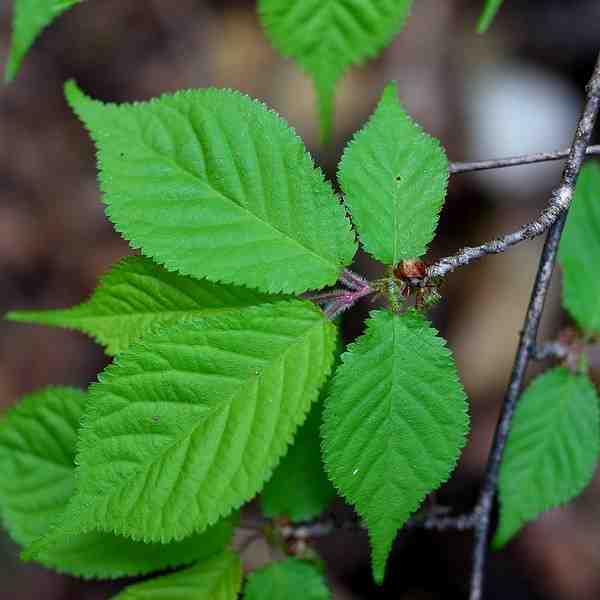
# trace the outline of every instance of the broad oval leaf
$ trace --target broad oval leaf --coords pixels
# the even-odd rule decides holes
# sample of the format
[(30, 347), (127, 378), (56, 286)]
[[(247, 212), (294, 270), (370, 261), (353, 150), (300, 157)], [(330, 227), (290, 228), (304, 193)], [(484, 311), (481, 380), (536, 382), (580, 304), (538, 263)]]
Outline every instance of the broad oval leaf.
[(187, 569), (173, 574), (167, 575), (129, 586), (122, 592), (113, 598), (115, 600), (236, 600), (241, 586), (242, 578), (242, 566), (239, 556), (231, 551), (224, 551)]
[(333, 284), (344, 266), (350, 263), (356, 250), (354, 236), (343, 209), (320, 170), (316, 168), (300, 139), (279, 116), (262, 104), (238, 92), (215, 89), (183, 91), (147, 102), (121, 105), (105, 104), (86, 97), (71, 81), (65, 88), (68, 101), (89, 130), (97, 148), (100, 181), (108, 216), (118, 230), (132, 245), (171, 270), (199, 278), (254, 287), (267, 292), (300, 292)]
[(315, 566), (307, 562), (293, 558), (271, 563), (260, 569), (253, 572), (249, 575), (243, 600), (329, 600), (331, 596), (324, 580), (323, 576)]
[(246, 288), (215, 283), (172, 273), (145, 257), (128, 257), (116, 264), (101, 280), (97, 289), (88, 301), (70, 309), (34, 311), (26, 310), (9, 312), (5, 317), (10, 320), (60, 326), (82, 331), (106, 347), (106, 352), (112, 355), (122, 352), (133, 342), (157, 324), (168, 324), (184, 318), (218, 315), (271, 301), (275, 298)]
[(327, 472), (337, 488), (355, 507), (367, 525), (371, 542), (375, 581), (382, 582), (386, 560), (397, 532), (426, 496), (448, 478), (456, 463), (468, 428), (468, 418), (465, 394), (459, 380), (451, 353), (423, 315), (413, 310), (401, 315), (385, 311), (373, 311), (367, 323), (367, 330), (342, 356), (342, 366), (336, 371), (326, 403), (322, 430), (324, 459)]
[(563, 368), (554, 368), (534, 380), (520, 398), (512, 424), (500, 469), (499, 486), (500, 516), (499, 525), (494, 540), (494, 547), (501, 547), (520, 530), (523, 525), (544, 511), (568, 502), (582, 491), (592, 478), (598, 460), (599, 438), (599, 399), (592, 383), (586, 375), (576, 375)]
[(318, 402), (312, 409), (304, 424), (300, 427), (292, 445), (261, 492), (261, 505), (263, 514), (268, 517), (287, 517), (293, 522), (307, 521), (321, 514), (335, 497), (336, 492), (324, 471), (321, 454), (320, 437), (320, 428), (322, 416), (322, 402)]
[(5, 71), (6, 82), (14, 79), (25, 55), (39, 34), (55, 19), (74, 5), (79, 3), (83, 0), (15, 0), (10, 53)]
[(17, 543), (26, 546), (47, 535), (42, 548), (37, 551), (26, 551), (26, 557), (58, 571), (85, 578), (112, 578), (142, 574), (193, 562), (222, 549), (230, 540), (233, 530), (232, 520), (223, 520), (205, 532), (171, 544), (145, 544), (107, 533), (91, 532), (78, 535), (66, 535), (53, 527), (60, 519), (74, 490), (76, 437), (86, 398), (83, 392), (74, 388), (50, 387), (27, 396), (5, 416), (0, 424), (0, 510), (4, 525)]
[(503, 2), (503, 0), (485, 0), (485, 5), (482, 13), (480, 17), (478, 22), (477, 29), (478, 33), (485, 33), (491, 25)]
[(333, 124), (334, 96), (336, 82), (350, 66), (363, 63), (367, 59), (375, 57), (392, 39), (402, 27), (410, 11), (412, 0), (329, 0), (325, 2), (318, 0), (259, 0), (259, 13), (267, 34), (277, 49), (284, 55), (295, 59), (311, 77), (315, 84), (319, 103), (322, 140), (327, 141), (330, 137)]
[(353, 220), (364, 248), (383, 264), (396, 265), (402, 260), (419, 257), (424, 254), (434, 234), (439, 214), (444, 202), (448, 179), (448, 163), (444, 150), (436, 139), (429, 136), (408, 116), (399, 102), (395, 84), (389, 84), (376, 110), (365, 127), (357, 133), (346, 149), (339, 167), (338, 177)]
[(100, 382), (91, 388), (79, 442), (77, 491), (66, 520), (75, 531), (102, 530), (129, 536), (137, 540), (168, 542), (201, 531), (254, 496), (269, 477), (313, 403), (331, 367), (335, 340), (335, 328), (312, 303), (296, 300), (250, 308), (239, 314), (181, 322), (149, 334), (133, 345), (100, 375)]
[(559, 258), (563, 273), (563, 304), (582, 329), (591, 333), (600, 333), (600, 277), (598, 277), (598, 266), (600, 259), (600, 177), (600, 165), (591, 161), (584, 166), (579, 176), (573, 201), (559, 248)]

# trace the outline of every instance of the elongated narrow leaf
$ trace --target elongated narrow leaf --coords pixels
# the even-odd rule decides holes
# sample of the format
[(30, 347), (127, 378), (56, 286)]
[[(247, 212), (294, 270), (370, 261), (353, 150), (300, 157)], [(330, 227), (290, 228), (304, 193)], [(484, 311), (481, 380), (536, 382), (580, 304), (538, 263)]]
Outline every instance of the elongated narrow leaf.
[(485, 5), (482, 13), (479, 20), (477, 28), (478, 33), (485, 33), (490, 26), (501, 6), (504, 0), (485, 0)]
[(468, 422), (465, 394), (459, 380), (451, 353), (423, 315), (413, 311), (400, 315), (385, 311), (373, 311), (367, 323), (367, 332), (342, 355), (343, 363), (334, 376), (330, 394), (326, 401), (322, 432), (325, 467), (331, 479), (342, 494), (355, 506), (367, 525), (372, 546), (374, 577), (380, 583), (383, 579), (387, 557), (396, 533), (426, 496), (448, 478), (464, 445)]
[(595, 470), (598, 458), (599, 440), (599, 400), (593, 385), (586, 375), (576, 375), (563, 368), (555, 368), (534, 380), (520, 399), (511, 428), (501, 467), (499, 484), (500, 520), (494, 541), (496, 547), (502, 546), (526, 523), (544, 511), (567, 502), (579, 494), (589, 482)]
[(265, 516), (272, 517), (284, 516), (295, 522), (310, 520), (323, 512), (336, 495), (335, 490), (325, 474), (321, 457), (320, 430), (322, 415), (322, 403), (320, 402), (313, 407), (306, 421), (298, 431), (293, 444), (276, 469), (271, 479), (264, 487), (261, 495), (262, 509)]
[(598, 277), (598, 267), (600, 260), (600, 165), (591, 162), (584, 165), (578, 180), (576, 190), (559, 249), (559, 258), (563, 271), (563, 304), (582, 329), (592, 333), (600, 334), (600, 277)]
[(201, 531), (254, 496), (269, 477), (313, 403), (331, 367), (336, 329), (312, 303), (297, 300), (250, 308), (239, 314), (178, 323), (149, 334), (129, 348), (100, 377), (100, 383), (92, 386), (79, 440), (77, 493), (65, 518), (64, 530), (78, 532), (96, 529), (129, 536), (137, 540), (167, 542)]
[(50, 387), (29, 395), (7, 413), (0, 422), (0, 510), (5, 527), (13, 538), (21, 545), (25, 545), (43, 534), (67, 503), (74, 490), (74, 461), (77, 431), (85, 403), (85, 393), (78, 389), (62, 387)]
[[(4, 524), (15, 541), (25, 546), (45, 535), (60, 518), (74, 489), (76, 436), (85, 401), (85, 393), (73, 388), (51, 387), (28, 396), (6, 415), (0, 425), (0, 510)], [(222, 521), (202, 534), (169, 545), (141, 543), (107, 533), (91, 532), (79, 535), (62, 535), (58, 532), (51, 534), (49, 548), (28, 557), (58, 571), (86, 578), (110, 578), (140, 574), (189, 563), (219, 551), (229, 542), (233, 531), (233, 522), (229, 519)]]
[(226, 551), (180, 572), (160, 577), (127, 587), (124, 591), (116, 596), (113, 600), (236, 600), (241, 586), (242, 576), (242, 566), (239, 556), (230, 551)]
[(88, 98), (71, 81), (65, 88), (70, 104), (89, 130), (97, 146), (101, 188), (108, 215), (118, 231), (134, 246), (172, 271), (220, 282), (247, 285), (268, 292), (300, 292), (334, 283), (343, 267), (351, 261), (355, 251), (355, 240), (341, 205), (306, 151), (302, 142), (281, 118), (262, 104), (234, 91), (213, 89), (180, 92), (147, 102), (129, 105), (106, 105)]
[(67, 10), (83, 0), (14, 0), (14, 11), (10, 52), (5, 72), (6, 82), (14, 79), (25, 55), (39, 34), (55, 19)]
[(331, 596), (322, 575), (314, 565), (294, 558), (290, 558), (283, 561), (274, 562), (250, 574), (245, 590), (244, 600), (329, 600)]
[(439, 213), (444, 203), (448, 179), (448, 162), (444, 151), (437, 140), (429, 136), (410, 119), (399, 102), (395, 83), (386, 87), (378, 107), (366, 126), (358, 132), (346, 149), (339, 168), (338, 177), (354, 222), (364, 248), (381, 262), (390, 265), (423, 255), (434, 235)]
[(410, 11), (412, 0), (304, 0), (300, 2), (293, 0), (259, 0), (259, 10), (262, 22), (274, 46), (284, 55), (295, 59), (311, 77), (315, 83), (319, 104), (322, 140), (326, 141), (330, 138), (333, 122), (335, 84), (350, 66), (360, 64), (379, 53), (402, 27)]
[(112, 355), (122, 352), (145, 332), (158, 324), (172, 323), (183, 318), (208, 316), (222, 314), (246, 307), (272, 301), (273, 297), (245, 288), (213, 283), (171, 273), (146, 257), (130, 257), (122, 260), (103, 278), (90, 300), (70, 309), (38, 311), (13, 311), (5, 317), (10, 320), (60, 326), (80, 330), (90, 335), (106, 348), (107, 353)]

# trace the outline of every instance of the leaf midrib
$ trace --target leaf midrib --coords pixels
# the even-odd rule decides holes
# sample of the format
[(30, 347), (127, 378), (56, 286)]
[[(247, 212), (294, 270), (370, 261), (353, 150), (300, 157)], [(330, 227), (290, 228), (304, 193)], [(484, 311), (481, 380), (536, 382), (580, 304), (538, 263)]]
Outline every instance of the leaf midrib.
[[(149, 461), (140, 465), (139, 469), (135, 469), (123, 484), (127, 486), (127, 482), (136, 478), (154, 465), (156, 461), (160, 461), (166, 454), (193, 436), (199, 427), (203, 426), (208, 419), (221, 410), (228, 409), (238, 396), (255, 378), (249, 378), (240, 381), (238, 389), (226, 400), (203, 413), (203, 419), (191, 426), (189, 430), (178, 437), (175, 437), (172, 443), (162, 449), (160, 453), (155, 456)], [(270, 372), (276, 365), (280, 364), (291, 350), (305, 341), (318, 326), (322, 326), (325, 324), (316, 320), (314, 325), (306, 329), (300, 337), (285, 348), (285, 350), (267, 367), (261, 370), (256, 379), (260, 379), (264, 373)], [(123, 486), (113, 489), (114, 493)], [(113, 494), (108, 494), (104, 497), (109, 498)], [(109, 527), (103, 531), (112, 531)], [(96, 524), (100, 529), (103, 524)]]
[[(330, 269), (333, 265), (334, 270), (339, 271), (341, 266), (334, 262), (330, 262), (322, 256), (318, 254), (311, 248), (303, 244), (299, 241), (269, 222), (261, 219), (248, 208), (239, 204), (234, 200), (215, 188), (212, 182), (208, 177), (204, 180), (194, 173), (182, 165), (175, 159), (169, 156), (165, 156), (157, 151), (142, 138), (144, 137), (140, 135), (140, 143), (156, 157), (169, 163), (178, 170), (196, 183), (199, 182), (208, 186), (215, 194), (241, 211), (248, 214), (256, 221), (274, 232), (279, 236), (291, 242), (316, 258)], [(190, 120), (190, 117), (184, 113), (177, 107), (168, 107), (173, 109), (181, 115), (185, 120)], [(202, 146), (201, 140), (196, 137), (197, 143)], [(303, 149), (303, 153), (307, 152)]]

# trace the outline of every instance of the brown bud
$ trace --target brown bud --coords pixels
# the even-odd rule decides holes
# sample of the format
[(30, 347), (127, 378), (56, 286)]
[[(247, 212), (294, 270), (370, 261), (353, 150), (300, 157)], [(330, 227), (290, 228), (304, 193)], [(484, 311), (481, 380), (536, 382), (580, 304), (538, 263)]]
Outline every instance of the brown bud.
[(426, 263), (421, 260), (404, 260), (392, 270), (395, 278), (402, 280), (411, 279), (424, 279), (426, 276)]

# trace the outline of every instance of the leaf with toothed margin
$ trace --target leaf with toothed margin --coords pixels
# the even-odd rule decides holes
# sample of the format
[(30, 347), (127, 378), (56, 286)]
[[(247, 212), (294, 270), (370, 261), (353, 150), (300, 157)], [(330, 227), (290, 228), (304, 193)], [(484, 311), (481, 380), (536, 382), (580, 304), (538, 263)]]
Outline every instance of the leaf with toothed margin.
[(320, 443), (320, 428), (322, 417), (322, 402), (315, 404), (305, 422), (298, 431), (292, 445), (263, 489), (261, 495), (261, 505), (263, 514), (268, 517), (287, 517), (293, 522), (307, 521), (321, 514), (336, 496), (335, 490), (325, 474), (322, 461)]
[(67, 100), (88, 129), (96, 145), (101, 187), (108, 217), (129, 243), (170, 270), (198, 278), (253, 287), (269, 293), (298, 293), (335, 283), (343, 267), (351, 262), (357, 245), (342, 206), (308, 154), (302, 142), (285, 121), (262, 104), (236, 91), (215, 89), (183, 91), (138, 104), (104, 104), (86, 97), (72, 81), (66, 84)]
[(144, 333), (159, 324), (168, 324), (184, 318), (211, 316), (239, 310), (246, 307), (273, 301), (278, 297), (262, 294), (250, 289), (200, 280), (172, 273), (145, 257), (129, 257), (120, 261), (102, 278), (98, 287), (89, 300), (75, 307), (59, 310), (25, 310), (9, 312), (5, 317), (9, 320), (67, 327), (85, 332), (106, 347), (106, 352), (112, 355), (122, 352)]
[(340, 163), (338, 177), (353, 220), (364, 248), (377, 259), (387, 265), (397, 265), (400, 261), (422, 256), (433, 238), (439, 215), (445, 199), (448, 179), (448, 163), (444, 150), (436, 139), (429, 136), (408, 116), (398, 100), (396, 83), (387, 86), (376, 110), (365, 127), (357, 133), (346, 149)]
[(304, 0), (259, 0), (259, 13), (267, 34), (276, 48), (284, 55), (295, 59), (314, 81), (318, 98), (322, 141), (328, 141), (333, 127), (335, 85), (350, 66), (360, 64), (375, 56), (389, 43), (402, 27), (410, 11), (412, 0)]
[(5, 81), (11, 81), (15, 78), (24, 57), (41, 31), (53, 22), (57, 17), (82, 0), (14, 0), (14, 12), (12, 28), (11, 47), (5, 71)]
[(544, 511), (565, 503), (577, 496), (590, 481), (595, 471), (598, 460), (599, 438), (599, 400), (595, 387), (586, 374), (575, 375), (565, 368), (560, 367), (548, 371), (534, 380), (522, 395), (517, 406), (500, 469), (499, 484), (500, 517), (493, 544), (497, 549), (505, 544), (527, 523)]
[(559, 259), (563, 272), (563, 304), (581, 328), (586, 332), (600, 334), (600, 277), (598, 277), (598, 266), (600, 259), (600, 166), (596, 161), (585, 164), (578, 179), (573, 200), (559, 247)]
[(107, 533), (91, 532), (79, 535), (65, 536), (52, 528), (63, 512), (75, 487), (75, 456), (77, 431), (87, 396), (80, 390), (62, 387), (50, 387), (28, 395), (6, 414), (0, 424), (0, 508), (4, 525), (13, 539), (22, 546), (27, 546), (48, 535), (49, 548), (37, 553), (26, 550), (24, 557), (60, 572), (86, 578), (113, 578), (136, 575), (190, 563), (219, 551), (230, 541), (233, 531), (233, 519), (225, 519), (205, 532), (171, 544), (145, 544)]
[(149, 333), (118, 357), (99, 377), (100, 382), (91, 387), (80, 433), (76, 492), (61, 522), (64, 533), (79, 533), (93, 530), (108, 531), (148, 542), (170, 542), (203, 530), (254, 496), (268, 479), (309, 410), (332, 365), (336, 331), (320, 310), (307, 301), (294, 300), (248, 308), (242, 313), (182, 322)]
[(113, 579), (128, 576), (137, 576), (189, 564), (206, 558), (223, 549), (232, 538), (235, 519), (230, 516), (221, 520), (200, 534), (194, 534), (179, 541), (166, 544), (158, 543), (144, 543), (110, 533), (94, 531), (80, 534), (71, 534), (63, 533), (60, 528), (50, 529), (48, 533), (30, 544), (21, 555), (23, 559), (37, 562), (58, 572), (88, 579)]
[(293, 557), (288, 559), (271, 563), (253, 572), (249, 576), (245, 591), (244, 600), (329, 600), (331, 596), (323, 576), (313, 564)]
[(240, 557), (232, 551), (224, 551), (185, 570), (132, 585), (116, 596), (112, 600), (236, 600), (241, 587), (243, 573)]
[(343, 496), (354, 505), (366, 523), (371, 543), (374, 578), (380, 584), (383, 580), (387, 558), (397, 532), (426, 496), (447, 480), (458, 459), (468, 428), (467, 404), (451, 353), (423, 315), (413, 310), (400, 315), (380, 310), (371, 313), (366, 331), (342, 356), (342, 365), (336, 372), (326, 402), (322, 429), (324, 462), (328, 475)]
[(482, 13), (480, 17), (478, 22), (477, 29), (478, 33), (485, 33), (491, 25), (503, 2), (503, 0), (485, 0), (485, 5)]

